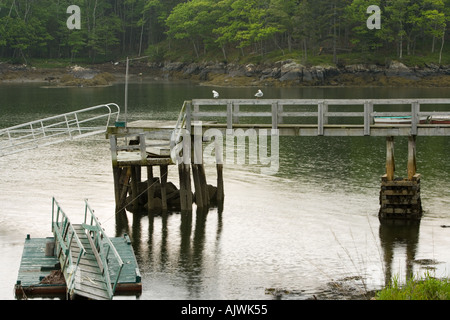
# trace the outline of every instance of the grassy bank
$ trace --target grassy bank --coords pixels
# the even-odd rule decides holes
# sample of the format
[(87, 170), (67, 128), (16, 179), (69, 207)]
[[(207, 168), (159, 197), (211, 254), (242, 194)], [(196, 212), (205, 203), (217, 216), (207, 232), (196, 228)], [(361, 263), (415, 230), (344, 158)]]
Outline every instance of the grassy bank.
[(376, 294), (376, 299), (379, 300), (450, 300), (450, 278), (438, 279), (427, 273), (423, 278), (412, 278), (403, 285), (402, 285), (397, 277), (392, 280), (390, 285), (387, 286)]

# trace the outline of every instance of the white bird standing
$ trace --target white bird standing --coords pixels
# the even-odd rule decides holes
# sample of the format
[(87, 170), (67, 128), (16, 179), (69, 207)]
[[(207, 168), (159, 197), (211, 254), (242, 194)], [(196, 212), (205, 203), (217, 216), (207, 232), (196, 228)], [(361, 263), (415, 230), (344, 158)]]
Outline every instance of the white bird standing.
[(263, 92), (259, 89), (257, 93), (256, 92), (255, 97), (259, 98), (263, 97)]
[(213, 96), (215, 99), (219, 98), (219, 93), (217, 91), (213, 90), (212, 89)]

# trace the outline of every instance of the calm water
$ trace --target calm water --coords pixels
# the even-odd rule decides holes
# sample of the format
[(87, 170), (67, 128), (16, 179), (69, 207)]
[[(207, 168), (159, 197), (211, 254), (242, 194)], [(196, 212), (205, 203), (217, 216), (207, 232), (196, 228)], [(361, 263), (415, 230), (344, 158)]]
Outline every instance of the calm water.
[[(32, 237), (51, 237), (51, 197), (55, 196), (74, 222), (83, 219), (84, 199), (88, 199), (110, 237), (130, 234), (143, 278), (143, 293), (139, 299), (273, 299), (271, 288), (282, 289), (282, 299), (308, 299), (314, 296), (327, 299), (348, 299), (351, 295), (381, 288), (392, 274), (404, 279), (408, 273), (421, 274), (429, 269), (438, 277), (450, 275), (450, 229), (440, 227), (450, 224), (450, 138), (418, 138), (418, 171), (423, 175), (422, 200), (425, 211), (420, 226), (394, 229), (380, 225), (378, 220), (380, 176), (384, 173), (385, 143), (383, 138), (322, 138), (280, 138), (280, 172), (274, 176), (265, 176), (249, 166), (226, 166), (225, 171), (225, 207), (221, 214), (215, 208), (206, 214), (193, 213), (192, 217), (173, 214), (155, 218), (152, 224), (147, 217), (136, 218), (128, 212), (126, 219), (116, 221), (112, 173), (108, 141), (101, 136), (0, 158), (0, 256), (0, 299), (14, 299), (13, 287), (16, 280), (25, 236), (30, 233)], [(22, 123), (103, 103), (114, 102), (123, 106), (123, 85), (104, 88), (45, 89), (36, 84), (11, 85), (0, 84), (0, 128)], [(135, 83), (130, 86), (129, 119), (175, 119), (184, 100), (211, 97), (211, 88), (184, 83)], [(448, 89), (349, 88), (264, 88), (266, 98), (391, 98), (450, 97)], [(406, 174), (407, 142), (399, 137), (396, 141), (396, 160), (398, 175)], [(220, 88), (222, 98), (251, 98), (256, 90), (252, 88)], [(171, 168), (168, 179), (178, 184), (177, 171)], [(215, 185), (214, 167), (207, 167), (208, 178)], [(423, 264), (424, 259), (434, 260), (433, 264)]]

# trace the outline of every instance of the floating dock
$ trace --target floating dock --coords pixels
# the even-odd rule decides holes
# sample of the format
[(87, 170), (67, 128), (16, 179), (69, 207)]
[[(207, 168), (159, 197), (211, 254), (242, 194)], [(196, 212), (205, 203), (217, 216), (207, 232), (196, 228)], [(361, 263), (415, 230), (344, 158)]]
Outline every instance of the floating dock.
[[(96, 300), (111, 300), (114, 295), (134, 295), (139, 296), (142, 292), (141, 276), (130, 238), (126, 234), (122, 237), (108, 238), (101, 229), (96, 218), (86, 202), (86, 217), (84, 223), (72, 225), (55, 200), (53, 200), (53, 224), (54, 237), (40, 238), (33, 239), (29, 234), (25, 241), (21, 262), (15, 287), (15, 294), (17, 299), (25, 299), (33, 297), (50, 297), (75, 299), (80, 298)], [(88, 220), (88, 214), (92, 214)]]

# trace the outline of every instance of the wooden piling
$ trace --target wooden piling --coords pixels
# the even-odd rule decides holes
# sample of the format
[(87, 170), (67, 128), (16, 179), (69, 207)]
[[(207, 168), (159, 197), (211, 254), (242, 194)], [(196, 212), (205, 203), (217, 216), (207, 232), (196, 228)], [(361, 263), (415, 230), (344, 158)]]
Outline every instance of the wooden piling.
[(395, 169), (394, 150), (394, 136), (390, 136), (386, 138), (386, 177), (388, 181), (390, 181), (394, 180)]
[(191, 187), (190, 170), (190, 166), (191, 165), (182, 163), (178, 167), (179, 171), (180, 187), (180, 197), (181, 211), (192, 211), (192, 200), (193, 202), (192, 195)]
[(217, 199), (217, 203), (219, 204), (223, 203), (224, 199), (224, 191), (223, 172), (223, 164), (218, 164), (216, 165), (217, 173), (217, 196), (216, 194)]
[(206, 176), (205, 168), (203, 164), (199, 165), (199, 175), (201, 187), (201, 191), (204, 204), (205, 208), (208, 208), (210, 205), (210, 201), (208, 188)]
[(139, 193), (138, 182), (139, 182), (137, 166), (132, 166), (131, 169), (131, 195), (132, 193), (131, 202), (131, 206), (136, 213), (139, 209), (139, 204), (138, 197)]
[(154, 202), (154, 198), (155, 188), (154, 183), (153, 166), (147, 166), (147, 208), (148, 214), (149, 216), (153, 216)]
[(194, 182), (195, 194), (195, 200), (197, 207), (202, 208), (205, 206), (205, 205), (202, 188), (200, 175), (199, 171), (199, 165), (197, 164), (192, 164), (192, 174)]
[(168, 176), (168, 166), (166, 165), (161, 165), (160, 168), (160, 174), (161, 188), (161, 192), (162, 210), (163, 212), (167, 211), (168, 207), (167, 200), (167, 188), (166, 188)]
[(408, 176), (408, 180), (413, 180), (413, 179), (416, 174), (417, 169), (416, 158), (416, 136), (409, 136), (408, 145), (408, 161), (407, 166)]

